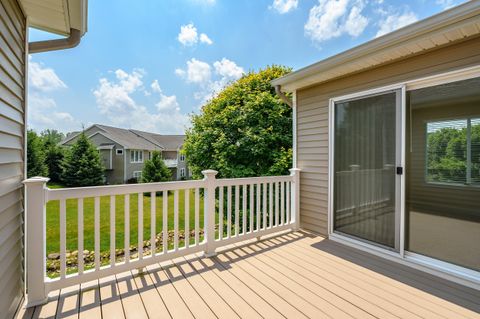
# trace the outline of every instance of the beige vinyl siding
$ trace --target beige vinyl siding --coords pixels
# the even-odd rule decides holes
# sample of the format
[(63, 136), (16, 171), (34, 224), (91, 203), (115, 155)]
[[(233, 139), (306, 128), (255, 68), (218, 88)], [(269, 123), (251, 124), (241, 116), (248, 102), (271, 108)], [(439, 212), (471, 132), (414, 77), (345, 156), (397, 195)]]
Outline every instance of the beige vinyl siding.
[(0, 304), (0, 318), (11, 318), (23, 297), (23, 246), (22, 242), (23, 228), (23, 193), (21, 181), (24, 177), (24, 112), (25, 46), (25, 19), (20, 8), (15, 0), (2, 0), (0, 4), (0, 289), (1, 293)]
[(409, 80), (445, 72), (456, 69), (480, 64), (480, 38), (478, 37), (457, 43), (366, 71), (354, 74), (338, 79), (297, 91), (297, 166), (302, 169), (301, 176), (300, 208), (301, 214), (301, 226), (325, 235), (327, 234), (328, 195), (328, 107), (329, 99), (335, 97)]

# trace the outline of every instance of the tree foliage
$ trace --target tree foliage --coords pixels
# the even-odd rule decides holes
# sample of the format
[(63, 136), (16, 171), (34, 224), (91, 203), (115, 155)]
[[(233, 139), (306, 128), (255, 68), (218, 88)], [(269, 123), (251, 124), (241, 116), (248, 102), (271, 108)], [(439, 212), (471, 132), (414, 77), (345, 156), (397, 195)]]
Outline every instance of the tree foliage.
[(34, 130), (28, 130), (27, 135), (27, 177), (40, 176), (48, 177), (48, 168), (45, 163), (45, 159), (44, 144), (41, 138), (37, 134)]
[(169, 181), (171, 178), (171, 172), (165, 164), (163, 160), (159, 151), (153, 151), (151, 159), (145, 161), (145, 164), (142, 173), (142, 181), (146, 183), (153, 182), (160, 182)]
[[(430, 181), (443, 182), (465, 182), (467, 171), (467, 128), (458, 128), (446, 127), (433, 132), (428, 133), (427, 142), (427, 156), (428, 178)], [(480, 125), (472, 125), (471, 132), (472, 160), (471, 169), (472, 178), (480, 182)]]
[(45, 162), (48, 168), (50, 180), (54, 182), (61, 182), (62, 167), (62, 163), (64, 156), (64, 149), (59, 144), (65, 136), (64, 134), (55, 130), (48, 129), (41, 132), (41, 137), (43, 141), (45, 149)]
[(273, 79), (280, 77), (290, 72), (290, 68), (272, 65), (258, 72), (250, 72), (228, 86), (214, 98), (204, 105), (199, 115), (192, 115), (192, 127), (186, 133), (186, 139), (183, 149), (195, 178), (201, 177), (201, 171), (205, 169), (214, 169), (219, 171), (219, 177), (240, 177), (287, 174), (292, 164), (292, 110), (276, 94), (270, 83)]
[(92, 186), (104, 184), (104, 170), (105, 170), (101, 161), (99, 153), (96, 148), (88, 139), (82, 131), (74, 144), (66, 152), (65, 157), (62, 162), (62, 166), (63, 168), (61, 177), (63, 183), (67, 186), (75, 187), (88, 186)]

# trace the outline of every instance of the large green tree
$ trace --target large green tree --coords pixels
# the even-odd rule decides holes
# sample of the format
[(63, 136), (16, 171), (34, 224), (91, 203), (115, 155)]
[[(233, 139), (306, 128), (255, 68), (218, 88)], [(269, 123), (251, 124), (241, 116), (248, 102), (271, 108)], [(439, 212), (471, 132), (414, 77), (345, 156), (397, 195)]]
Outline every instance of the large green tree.
[(45, 162), (48, 168), (49, 174), (49, 178), (54, 182), (61, 182), (62, 167), (62, 163), (64, 156), (64, 150), (59, 144), (63, 139), (65, 137), (63, 133), (57, 131), (57, 130), (48, 129), (41, 132), (41, 136), (44, 144), (45, 158)]
[(38, 136), (36, 132), (32, 130), (28, 130), (27, 135), (27, 177), (40, 176), (48, 176), (48, 168), (45, 163), (45, 159), (44, 146), (42, 139)]
[(91, 143), (82, 131), (74, 144), (66, 152), (65, 158), (62, 162), (63, 171), (61, 177), (62, 182), (67, 186), (71, 186), (75, 187), (100, 185), (104, 183), (104, 170), (105, 170), (101, 161), (99, 153), (95, 146)]
[(151, 159), (145, 161), (145, 164), (142, 173), (142, 182), (148, 183), (151, 182), (158, 182), (169, 181), (171, 178), (171, 172), (165, 164), (163, 160), (159, 151), (153, 151)]
[(228, 86), (215, 97), (202, 107), (200, 115), (192, 115), (192, 126), (186, 133), (186, 139), (183, 149), (195, 178), (201, 177), (201, 171), (205, 169), (214, 169), (219, 171), (219, 177), (240, 177), (287, 174), (292, 164), (292, 110), (276, 94), (270, 83), (273, 79), (280, 77), (290, 72), (290, 68), (272, 65), (258, 72), (250, 72)]

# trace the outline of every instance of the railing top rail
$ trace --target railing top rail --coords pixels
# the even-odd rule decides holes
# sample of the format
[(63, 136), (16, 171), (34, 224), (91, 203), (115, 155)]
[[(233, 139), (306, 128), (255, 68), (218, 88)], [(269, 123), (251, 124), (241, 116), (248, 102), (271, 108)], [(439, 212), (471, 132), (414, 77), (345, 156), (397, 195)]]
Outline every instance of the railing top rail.
[(204, 180), (195, 180), (193, 181), (183, 181), (165, 182), (153, 183), (131, 184), (117, 185), (97, 186), (73, 188), (51, 189), (47, 188), (47, 200), (56, 200), (74, 198), (80, 198), (115, 195), (120, 195), (136, 193), (143, 193), (156, 192), (170, 190), (178, 190), (194, 188), (201, 188), (205, 186)]
[(285, 175), (281, 176), (269, 176), (257, 177), (239, 178), (217, 179), (216, 181), (216, 185), (219, 186), (224, 186), (243, 185), (259, 183), (279, 182), (288, 181), (292, 181), (293, 177), (290, 175)]

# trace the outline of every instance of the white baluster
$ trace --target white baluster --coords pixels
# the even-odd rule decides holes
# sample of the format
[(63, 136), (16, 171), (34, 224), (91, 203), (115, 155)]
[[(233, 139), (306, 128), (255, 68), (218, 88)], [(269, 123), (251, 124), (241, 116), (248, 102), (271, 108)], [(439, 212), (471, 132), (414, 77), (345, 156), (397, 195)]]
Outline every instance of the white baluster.
[(111, 197), (110, 195), (110, 265), (113, 267), (115, 264), (116, 255), (115, 248), (115, 242), (116, 238), (115, 229), (115, 223), (116, 215), (115, 217), (116, 201), (115, 203), (116, 198), (113, 194)]
[(130, 259), (130, 196), (129, 194), (125, 194), (124, 201), (124, 251), (125, 263), (129, 263)]
[(190, 189), (185, 189), (185, 215), (185, 224), (184, 231), (185, 235), (184, 237), (185, 243), (185, 247), (189, 248), (190, 234), (190, 222), (189, 220), (190, 216), (189, 212), (190, 208), (189, 197), (190, 193)]

